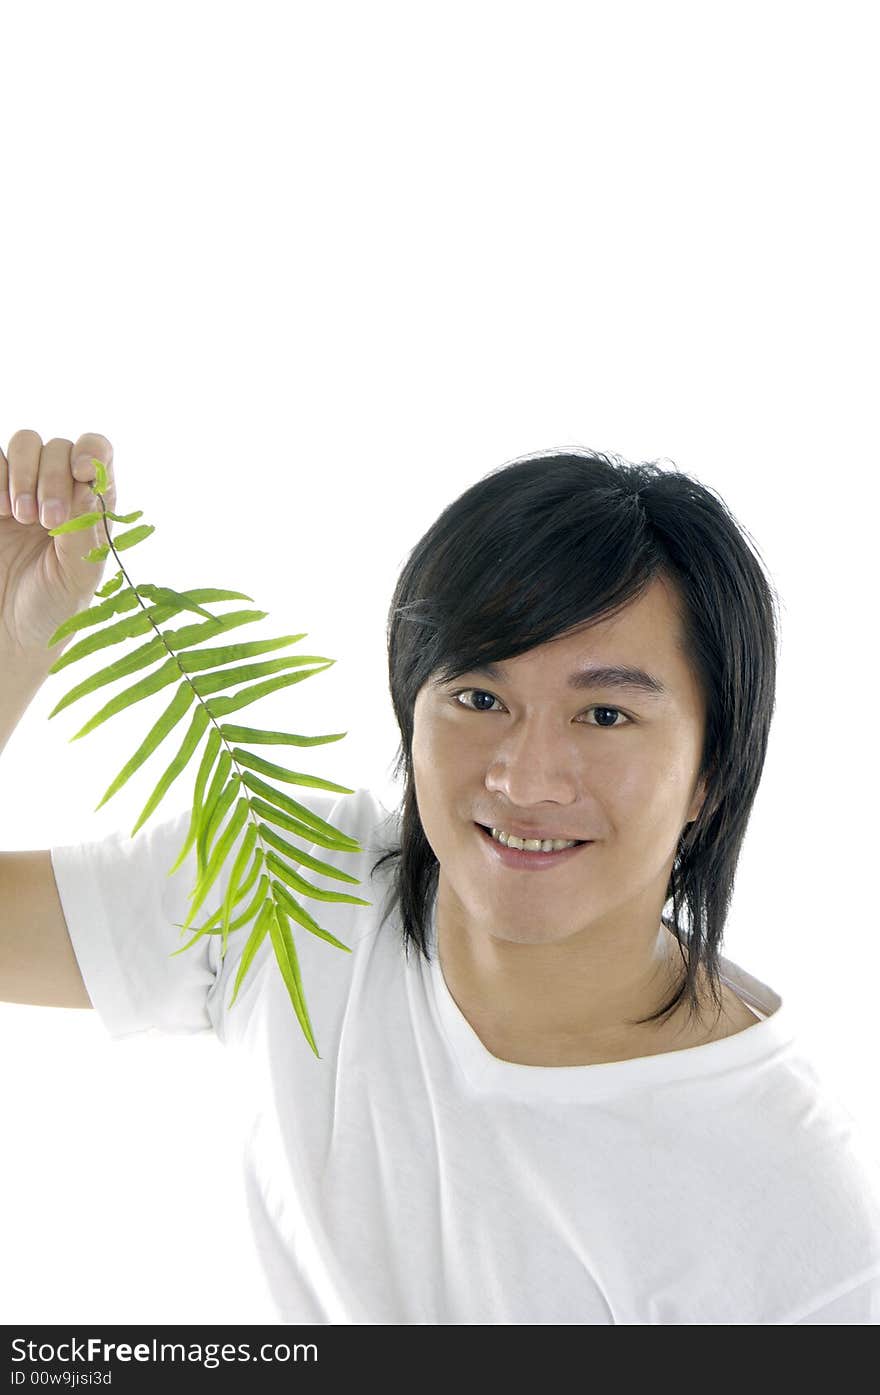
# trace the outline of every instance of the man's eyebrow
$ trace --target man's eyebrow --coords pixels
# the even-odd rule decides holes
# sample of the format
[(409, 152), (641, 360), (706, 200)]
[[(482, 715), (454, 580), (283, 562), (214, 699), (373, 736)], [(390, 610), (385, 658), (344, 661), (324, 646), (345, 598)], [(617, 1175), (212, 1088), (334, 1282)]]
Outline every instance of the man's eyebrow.
[[(668, 690), (661, 680), (638, 667), (622, 665), (590, 666), (571, 673), (567, 680), (567, 686), (576, 690), (595, 688), (633, 689), (651, 695), (665, 694)], [(486, 663), (475, 667), (467, 672), (485, 676), (496, 681), (504, 681), (505, 677), (503, 664)]]

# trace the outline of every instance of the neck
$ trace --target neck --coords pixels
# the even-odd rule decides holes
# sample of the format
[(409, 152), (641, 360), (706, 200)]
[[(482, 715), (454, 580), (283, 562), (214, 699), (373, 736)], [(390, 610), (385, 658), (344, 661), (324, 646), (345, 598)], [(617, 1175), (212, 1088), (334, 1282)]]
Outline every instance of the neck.
[(441, 970), (452, 998), (488, 1050), (502, 1059), (540, 1065), (586, 1064), (654, 1053), (682, 1029), (683, 1001), (666, 1020), (641, 1024), (638, 1020), (655, 1012), (672, 995), (682, 980), (684, 966), (677, 939), (659, 920), (659, 906), (653, 919), (638, 918), (634, 907), (613, 926), (599, 922), (560, 939), (513, 939), (501, 924), (475, 926), (440, 877), (436, 912), (437, 942)]

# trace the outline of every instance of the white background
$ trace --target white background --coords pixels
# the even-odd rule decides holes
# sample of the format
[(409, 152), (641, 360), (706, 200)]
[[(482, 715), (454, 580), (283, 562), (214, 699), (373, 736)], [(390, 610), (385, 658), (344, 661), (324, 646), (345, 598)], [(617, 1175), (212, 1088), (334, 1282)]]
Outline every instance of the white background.
[[(390, 774), (398, 739), (387, 688), (384, 619), (404, 558), (444, 506), (497, 464), (540, 449), (578, 446), (673, 462), (719, 492), (758, 545), (783, 601), (778, 705), (765, 772), (744, 848), (723, 952), (777, 989), (807, 1023), (815, 1057), (880, 1151), (877, 1090), (876, 623), (878, 214), (873, 191), (878, 107), (872, 6), (848, 3), (455, 3), (45, 4), (5, 4), (0, 24), (3, 211), (0, 236), (0, 440), (29, 427), (46, 439), (98, 430), (113, 441), (121, 512), (141, 509), (157, 533), (129, 556), (138, 581), (244, 590), (270, 615), (244, 638), (307, 631), (306, 649), (338, 661), (320, 677), (260, 702), (258, 725), (349, 735), (307, 756), (314, 774), (397, 801)], [(112, 1044), (93, 1012), (0, 1005), (3, 1244), (0, 1308), (4, 1322), (272, 1322), (244, 1219), (231, 1110), (235, 1071), (213, 1036), (145, 1037)], [(59, 673), (41, 689), (3, 753), (0, 847), (20, 850), (90, 840), (132, 824), (160, 771), (154, 759), (96, 814), (93, 807), (146, 730), (144, 704), (71, 745), (81, 707), (46, 718), (71, 681)], [(194, 768), (161, 806), (163, 816), (188, 805)]]

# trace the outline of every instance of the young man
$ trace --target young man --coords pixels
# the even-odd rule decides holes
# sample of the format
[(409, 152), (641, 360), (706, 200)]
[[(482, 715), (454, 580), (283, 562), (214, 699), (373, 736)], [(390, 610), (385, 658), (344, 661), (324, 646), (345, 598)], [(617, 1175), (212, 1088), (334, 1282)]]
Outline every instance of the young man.
[[(311, 813), (358, 840), (357, 854), (304, 840), (303, 851), (359, 881), (367, 908), (317, 899), (308, 910), (350, 953), (298, 929), (296, 947), (319, 1057), (302, 1035), (267, 938), (232, 1008), (229, 1002), (245, 934), (237, 931), (223, 959), (216, 934), (176, 956), (195, 871), (193, 854), (168, 878), (189, 826), (189, 808), (128, 836), (0, 857), (0, 995), (12, 1001), (95, 1008), (113, 1038), (139, 1031), (212, 1031), (243, 1058), (250, 1085), (244, 1181), (256, 1242), (279, 1319), (293, 1323), (874, 1324), (880, 1314), (880, 1181), (867, 1149), (798, 1046), (796, 1027), (777, 993), (719, 953), (736, 864), (763, 766), (774, 702), (776, 637), (772, 590), (735, 521), (712, 492), (683, 474), (582, 454), (531, 457), (491, 473), (451, 503), (411, 552), (392, 597), (388, 637), (390, 692), (401, 732), (402, 807), (389, 813), (370, 792), (296, 794)], [(75, 462), (82, 446), (112, 468), (111, 444), (100, 436), (42, 444), (34, 432), (18, 432), (2, 462), (15, 512), (0, 503), (0, 663), (5, 676), (0, 717), (9, 732), (47, 674), (46, 638), (64, 617), (91, 602), (97, 574), (79, 567), (84, 533), (52, 539), (16, 499), (57, 494), (69, 514), (88, 509)], [(223, 900), (222, 877), (206, 911)]]

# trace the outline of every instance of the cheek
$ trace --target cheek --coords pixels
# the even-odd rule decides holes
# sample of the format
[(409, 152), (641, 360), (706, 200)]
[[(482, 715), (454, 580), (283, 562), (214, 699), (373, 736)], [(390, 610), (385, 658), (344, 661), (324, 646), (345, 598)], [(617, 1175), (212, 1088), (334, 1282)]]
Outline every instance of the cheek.
[(691, 786), (692, 772), (683, 759), (663, 752), (653, 756), (642, 751), (638, 760), (620, 763), (613, 784), (607, 787), (609, 800), (629, 822), (646, 826), (676, 822), (680, 809), (688, 800)]
[(442, 781), (454, 780), (466, 769), (471, 770), (475, 760), (485, 759), (485, 742), (481, 744), (458, 723), (445, 717), (442, 712), (438, 714), (426, 714), (420, 719), (415, 719), (412, 746), (413, 761), (425, 774)]

